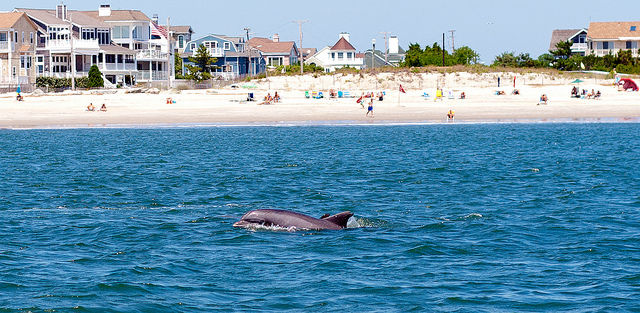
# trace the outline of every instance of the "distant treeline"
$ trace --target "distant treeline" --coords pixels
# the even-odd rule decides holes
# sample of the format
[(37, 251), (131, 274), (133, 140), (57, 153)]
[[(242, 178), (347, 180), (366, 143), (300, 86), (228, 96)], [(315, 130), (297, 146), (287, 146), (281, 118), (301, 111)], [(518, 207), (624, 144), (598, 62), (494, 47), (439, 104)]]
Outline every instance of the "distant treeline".
[[(556, 45), (557, 49), (532, 60), (529, 53), (505, 52), (495, 57), (490, 67), (531, 68), (553, 68), (564, 71), (593, 70), (611, 72), (615, 69), (617, 72), (631, 74), (640, 74), (640, 62), (638, 58), (634, 58), (631, 50), (620, 50), (617, 55), (608, 55), (601, 57), (593, 55), (586, 56), (572, 55), (571, 50), (572, 42), (561, 42)], [(423, 50), (418, 43), (410, 45), (404, 61), (400, 66), (407, 67), (422, 67), (431, 65), (442, 66), (443, 62), (443, 49), (435, 42), (432, 47), (426, 46)], [(470, 65), (478, 63), (479, 54), (470, 48), (465, 46), (457, 49), (451, 54), (444, 50), (444, 66), (463, 65)]]

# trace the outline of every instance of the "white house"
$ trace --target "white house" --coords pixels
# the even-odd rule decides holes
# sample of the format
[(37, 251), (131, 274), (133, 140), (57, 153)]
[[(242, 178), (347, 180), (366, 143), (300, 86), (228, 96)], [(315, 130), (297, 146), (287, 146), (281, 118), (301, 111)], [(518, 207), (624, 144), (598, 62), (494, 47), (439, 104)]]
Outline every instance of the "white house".
[(351, 36), (347, 33), (341, 33), (338, 42), (332, 47), (328, 46), (322, 49), (310, 58), (305, 60), (305, 64), (313, 64), (324, 68), (326, 72), (332, 72), (338, 69), (348, 67), (359, 69), (364, 68), (364, 59), (356, 57), (356, 50), (349, 41)]

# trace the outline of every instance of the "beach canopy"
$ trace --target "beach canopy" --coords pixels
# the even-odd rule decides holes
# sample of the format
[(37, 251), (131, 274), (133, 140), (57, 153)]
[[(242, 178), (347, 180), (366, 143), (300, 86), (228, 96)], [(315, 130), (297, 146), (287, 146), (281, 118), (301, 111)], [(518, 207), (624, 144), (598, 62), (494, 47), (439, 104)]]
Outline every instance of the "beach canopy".
[(252, 83), (246, 83), (242, 85), (242, 88), (252, 89), (257, 88), (257, 85), (256, 85)]
[(620, 79), (620, 84), (624, 84), (623, 87), (624, 90), (632, 89), (634, 91), (638, 91), (638, 87), (636, 83), (632, 80), (627, 78), (624, 78)]
[(569, 84), (578, 84), (583, 82), (585, 82), (579, 79), (577, 79), (573, 81)]

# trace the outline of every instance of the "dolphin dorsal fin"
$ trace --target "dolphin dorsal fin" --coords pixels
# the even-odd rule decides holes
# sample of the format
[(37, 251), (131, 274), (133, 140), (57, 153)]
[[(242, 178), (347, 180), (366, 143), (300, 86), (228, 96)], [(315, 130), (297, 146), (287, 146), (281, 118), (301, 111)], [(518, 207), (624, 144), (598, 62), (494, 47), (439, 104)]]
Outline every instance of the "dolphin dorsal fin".
[(339, 226), (342, 228), (346, 228), (347, 227), (347, 223), (350, 217), (354, 215), (354, 214), (349, 211), (345, 211), (340, 213), (324, 218), (323, 219)]
[(330, 216), (330, 214), (326, 213), (320, 217), (320, 219), (324, 219)]

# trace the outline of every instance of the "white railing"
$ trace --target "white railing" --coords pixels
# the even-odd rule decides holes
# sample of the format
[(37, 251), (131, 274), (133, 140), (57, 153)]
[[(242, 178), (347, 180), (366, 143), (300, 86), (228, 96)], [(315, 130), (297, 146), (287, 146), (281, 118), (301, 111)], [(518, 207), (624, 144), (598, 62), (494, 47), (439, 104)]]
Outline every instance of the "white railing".
[(588, 49), (588, 44), (586, 43), (575, 43), (571, 46), (571, 50), (574, 51), (584, 51)]
[(137, 69), (135, 63), (104, 63), (98, 66), (103, 70), (108, 70), (115, 71), (113, 70), (130, 71), (134, 71)]
[(329, 66), (347, 66), (345, 65), (354, 66), (362, 66), (364, 63), (364, 59), (360, 58), (348, 58), (350, 59), (345, 58), (339, 59), (340, 58), (335, 58), (330, 62)]
[(0, 42), (0, 52), (7, 52), (11, 51), (13, 47), (11, 46), (14, 46), (9, 44), (11, 43), (7, 41), (5, 42)]
[[(45, 47), (48, 50), (57, 51), (55, 52), (64, 51), (69, 51), (70, 53), (71, 47), (71, 40), (67, 39), (59, 39), (55, 40), (47, 40)], [(77, 39), (73, 38), (73, 49), (99, 49), (99, 45), (98, 40), (95, 39), (91, 40)]]
[(151, 72), (142, 70), (138, 72), (137, 76), (137, 80), (142, 81), (149, 81), (168, 80), (169, 74), (168, 76), (168, 72), (164, 71), (153, 71)]
[(224, 50), (221, 48), (208, 48), (208, 51), (211, 57), (223, 57), (224, 55)]
[(29, 84), (29, 77), (27, 76), (0, 76), (0, 84)]
[(169, 56), (169, 54), (156, 50), (142, 50), (137, 53), (137, 59), (140, 60), (167, 60)]

